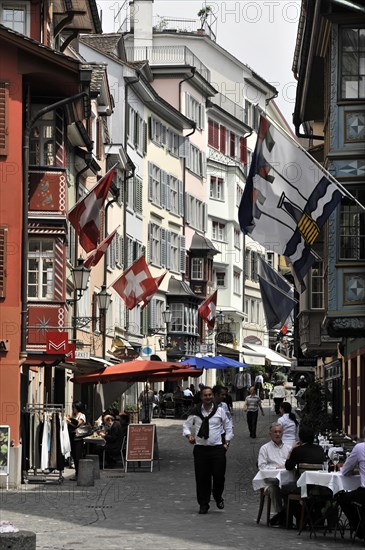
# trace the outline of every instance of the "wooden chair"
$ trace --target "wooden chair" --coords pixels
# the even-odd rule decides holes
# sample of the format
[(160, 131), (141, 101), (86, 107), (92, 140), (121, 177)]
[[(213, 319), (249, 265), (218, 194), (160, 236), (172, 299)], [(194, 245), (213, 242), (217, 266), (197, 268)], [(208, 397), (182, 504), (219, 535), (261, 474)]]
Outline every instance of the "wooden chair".
[[(357, 530), (361, 527), (365, 525), (365, 506), (358, 502), (353, 502), (353, 503), (356, 508), (356, 509), (358, 516), (358, 523), (356, 528), (357, 529), (353, 531), (351, 535), (352, 541), (354, 543), (357, 537)], [(365, 546), (365, 538), (363, 541), (363, 545)]]
[(256, 523), (259, 524), (263, 512), (265, 501), (266, 498), (267, 500), (266, 511), (266, 522), (267, 526), (270, 526), (271, 501), (271, 499), (268, 486), (260, 489), (260, 501), (258, 514), (257, 518)]

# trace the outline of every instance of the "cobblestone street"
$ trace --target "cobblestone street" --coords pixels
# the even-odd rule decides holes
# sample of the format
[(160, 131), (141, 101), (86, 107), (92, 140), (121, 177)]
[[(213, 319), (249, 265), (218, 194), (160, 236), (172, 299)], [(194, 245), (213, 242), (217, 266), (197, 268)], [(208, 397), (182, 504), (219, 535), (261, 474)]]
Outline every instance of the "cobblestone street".
[(253, 491), (251, 482), (256, 472), (256, 460), (260, 445), (267, 441), (269, 425), (275, 418), (266, 400), (265, 417), (259, 417), (258, 436), (256, 440), (249, 439), (242, 403), (235, 403), (235, 438), (228, 452), (228, 461), (225, 498), (226, 506), (224, 511), (217, 510), (213, 502), (208, 515), (197, 515), (198, 507), (196, 500), (192, 453), (192, 448), (182, 436), (182, 420), (156, 419), (158, 442), (160, 454), (160, 472), (156, 462), (152, 474), (146, 465), (142, 472), (130, 466), (127, 474), (120, 470), (102, 471), (100, 480), (95, 482), (95, 487), (83, 489), (68, 479), (74, 474), (74, 470), (66, 470), (64, 484), (33, 484), (23, 485), (21, 491), (3, 491), (1, 495), (1, 519), (12, 521), (16, 527), (37, 532), (37, 549), (44, 550), (78, 549), (91, 550), (108, 549), (139, 550), (154, 547), (183, 550), (193, 549), (198, 550), (244, 548), (300, 548), (304, 550), (312, 548), (335, 548), (339, 550), (360, 547), (359, 542), (352, 546), (348, 533), (345, 540), (333, 540), (333, 534), (310, 539), (308, 531), (297, 536), (297, 531), (266, 527), (263, 518), (260, 525), (256, 524), (259, 495)]

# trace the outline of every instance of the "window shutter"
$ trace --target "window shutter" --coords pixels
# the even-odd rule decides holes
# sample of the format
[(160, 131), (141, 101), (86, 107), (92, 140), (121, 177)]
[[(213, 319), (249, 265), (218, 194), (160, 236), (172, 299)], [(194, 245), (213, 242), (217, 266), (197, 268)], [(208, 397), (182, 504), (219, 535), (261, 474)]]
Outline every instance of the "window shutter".
[(57, 109), (55, 113), (55, 144), (56, 152), (55, 157), (56, 161), (55, 162), (57, 166), (65, 167), (66, 163), (65, 149), (64, 142), (65, 144), (64, 137), (64, 113), (62, 109)]
[(153, 261), (153, 248), (152, 229), (152, 225), (150, 222), (148, 225), (148, 240), (149, 244), (148, 249), (148, 261), (151, 262)]
[(208, 145), (214, 146), (214, 125), (213, 120), (209, 119), (208, 120)]
[(247, 163), (247, 139), (241, 136), (240, 139), (240, 162), (246, 165)]
[(179, 236), (179, 247), (180, 267), (180, 271), (181, 273), (185, 273), (186, 265), (185, 243), (185, 236)]
[(203, 203), (203, 218), (202, 222), (203, 226), (203, 231), (205, 232), (207, 231), (208, 215), (208, 211), (207, 204), (205, 203)]
[(8, 227), (0, 227), (0, 297), (3, 298), (6, 296), (6, 290), (7, 268), (7, 247)]
[(230, 132), (230, 155), (228, 155), (232, 158), (235, 158), (235, 134), (232, 132)]
[(185, 94), (185, 115), (187, 118), (191, 118), (190, 115), (190, 96), (186, 91)]
[(2, 81), (0, 84), (0, 156), (8, 155), (8, 147), (9, 143), (8, 134), (8, 120), (9, 112), (8, 114), (9, 104), (9, 93), (8, 84)]
[(204, 179), (205, 178), (207, 177), (206, 168), (206, 155), (204, 152), (200, 152), (200, 156), (201, 168), (201, 175)]
[(165, 126), (161, 124), (161, 137), (160, 142), (161, 140), (161, 145), (167, 145), (167, 130), (166, 126)]
[(192, 147), (190, 143), (190, 141), (187, 147), (186, 156), (186, 168), (190, 169), (191, 167)]
[(219, 141), (219, 127), (218, 123), (214, 122), (213, 123), (213, 147), (217, 149), (218, 149)]
[(144, 155), (147, 153), (148, 139), (148, 127), (147, 123), (144, 122), (143, 125), (143, 153)]
[(148, 310), (149, 322), (149, 327), (153, 329), (159, 328), (156, 323), (157, 323), (157, 302), (155, 298), (152, 298), (152, 299), (149, 304)]
[(167, 183), (167, 173), (161, 169), (160, 173), (161, 193), (160, 201), (160, 205), (164, 208), (166, 207), (166, 203)]
[(148, 197), (149, 201), (153, 201), (153, 164), (150, 162), (148, 162)]
[(179, 158), (187, 158), (189, 149), (189, 139), (183, 136), (179, 136), (178, 138), (179, 146)]
[(170, 180), (170, 176), (167, 172), (166, 174), (166, 208), (169, 212), (171, 209), (171, 195)]
[(169, 269), (171, 268), (171, 232), (167, 230), (166, 233), (166, 268)]
[(224, 154), (226, 154), (226, 129), (224, 126), (220, 126), (220, 151)]
[(187, 193), (185, 195), (185, 222), (189, 224), (191, 220), (191, 195)]
[(154, 122), (155, 122), (153, 118), (151, 117), (150, 116), (148, 120), (149, 132), (149, 139), (152, 140), (154, 139), (154, 129), (155, 127)]
[(199, 110), (200, 128), (203, 129), (204, 129), (205, 125), (205, 108), (203, 104), (199, 104)]
[(96, 152), (96, 156), (99, 161), (102, 157), (103, 138), (102, 133), (103, 135), (102, 128), (102, 124), (101, 119), (99, 116), (96, 121), (97, 135)]
[(161, 258), (160, 265), (163, 267), (167, 266), (166, 265), (166, 255), (167, 257), (166, 248), (166, 229), (162, 228), (160, 228), (160, 248), (161, 246), (160, 257)]
[(183, 186), (183, 182), (180, 180), (178, 180), (178, 194), (179, 192), (178, 199), (178, 211), (179, 215), (184, 216), (184, 203)]

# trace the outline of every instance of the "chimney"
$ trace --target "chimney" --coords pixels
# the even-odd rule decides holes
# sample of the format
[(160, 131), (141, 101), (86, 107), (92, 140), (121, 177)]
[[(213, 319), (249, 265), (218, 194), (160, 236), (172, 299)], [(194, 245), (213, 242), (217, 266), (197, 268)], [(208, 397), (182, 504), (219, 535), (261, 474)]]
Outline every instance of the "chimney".
[[(130, 4), (130, 28), (134, 36), (134, 48), (143, 48), (152, 47), (153, 43), (153, 0), (133, 0)], [(140, 60), (140, 56), (134, 58)], [(147, 56), (143, 57), (147, 59)]]

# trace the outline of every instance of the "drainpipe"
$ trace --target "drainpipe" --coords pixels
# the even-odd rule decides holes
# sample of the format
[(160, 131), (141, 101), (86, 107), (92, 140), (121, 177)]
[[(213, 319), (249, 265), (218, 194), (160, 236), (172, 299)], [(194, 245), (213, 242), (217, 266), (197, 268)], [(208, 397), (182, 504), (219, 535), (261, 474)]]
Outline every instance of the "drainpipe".
[(87, 92), (82, 92), (54, 103), (42, 109), (31, 119), (29, 107), (30, 103), (30, 88), (28, 83), (26, 93), (26, 106), (25, 119), (23, 133), (22, 158), (23, 163), (22, 178), (23, 207), (22, 218), (22, 250), (21, 259), (22, 263), (21, 272), (21, 300), (22, 304), (21, 315), (21, 331), (20, 354), (20, 360), (25, 359), (27, 355), (26, 344), (27, 322), (27, 302), (28, 298), (27, 277), (28, 243), (28, 219), (29, 197), (29, 160), (30, 138), (31, 130), (36, 121), (49, 112), (65, 106), (79, 99), (89, 97)]

